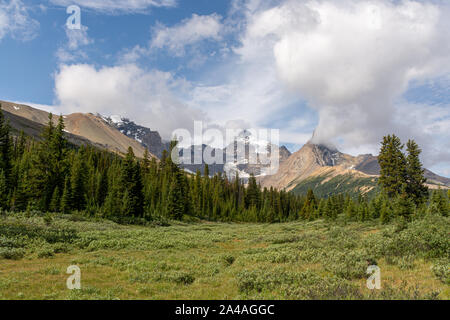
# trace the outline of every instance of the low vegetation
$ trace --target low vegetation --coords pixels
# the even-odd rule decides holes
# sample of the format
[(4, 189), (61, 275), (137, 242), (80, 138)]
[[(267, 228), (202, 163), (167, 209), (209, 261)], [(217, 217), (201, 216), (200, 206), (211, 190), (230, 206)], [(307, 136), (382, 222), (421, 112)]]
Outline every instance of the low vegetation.
[[(120, 225), (106, 220), (53, 214), (50, 221), (37, 211), (31, 214), (3, 214), (0, 219), (0, 299), (308, 299), (449, 299), (450, 241), (448, 235), (450, 228), (450, 218), (432, 214), (414, 220), (405, 226), (400, 223), (384, 225), (374, 221), (362, 222), (347, 221), (342, 215), (332, 222), (324, 220), (269, 224), (232, 224), (199, 222), (195, 223), (175, 222), (165, 227), (152, 224), (144, 226)], [(66, 287), (66, 268), (75, 264), (81, 268), (82, 289), (70, 291)], [(375, 264), (381, 268), (382, 290), (370, 290), (366, 287), (367, 267)]]

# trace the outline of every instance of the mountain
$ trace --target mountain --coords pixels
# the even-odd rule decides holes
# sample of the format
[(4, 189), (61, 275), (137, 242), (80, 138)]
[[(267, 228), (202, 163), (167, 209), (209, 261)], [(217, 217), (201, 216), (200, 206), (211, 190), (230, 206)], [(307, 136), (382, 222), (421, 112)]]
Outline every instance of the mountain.
[(114, 127), (118, 130), (123, 134), (132, 139), (138, 142), (143, 146), (149, 150), (149, 152), (155, 155), (160, 159), (164, 150), (169, 150), (170, 146), (170, 142), (163, 141), (158, 131), (153, 131), (149, 128), (139, 125), (129, 119), (118, 116), (112, 116), (110, 117), (102, 117), (108, 124)]
[[(126, 153), (131, 145), (137, 157), (142, 157), (145, 149), (140, 143), (122, 134), (119, 130), (97, 115), (91, 114), (74, 113), (69, 115), (63, 116), (68, 138), (72, 143), (79, 145), (88, 143), (95, 146), (122, 154)], [(7, 118), (10, 119), (11, 126), (16, 132), (22, 130), (28, 135), (33, 137), (39, 139), (43, 126), (47, 124), (49, 113), (29, 106), (4, 101), (0, 101), (3, 110)], [(54, 121), (56, 124), (60, 116), (54, 116)]]
[[(222, 154), (220, 158), (220, 163), (208, 164), (210, 175), (218, 173), (224, 173), (229, 177), (233, 178), (237, 175), (244, 180), (248, 179), (250, 175), (261, 176), (266, 174), (271, 165), (265, 163), (263, 156), (270, 158), (272, 151), (279, 150), (279, 163), (282, 163), (288, 159), (291, 154), (288, 149), (284, 146), (279, 147), (271, 144), (264, 140), (259, 140), (255, 137), (247, 130), (243, 130), (235, 139), (235, 141), (223, 149), (219, 148), (211, 148), (206, 153), (210, 153), (213, 158), (217, 155)], [(203, 175), (205, 166), (205, 161), (202, 157), (202, 164), (194, 164), (195, 154), (204, 155), (205, 149), (209, 147), (203, 144), (181, 149), (179, 151), (180, 158), (184, 156), (190, 157), (191, 162), (187, 164), (185, 163), (180, 165), (186, 170), (195, 173), (198, 169)]]
[[(298, 151), (290, 156), (285, 162), (281, 164), (279, 171), (273, 175), (260, 178), (260, 182), (263, 187), (272, 187), (300, 194), (305, 194), (309, 188), (313, 189), (318, 196), (327, 196), (336, 193), (343, 193), (356, 194), (360, 192), (367, 194), (373, 193), (378, 189), (377, 180), (380, 170), (377, 157), (370, 155), (351, 156), (340, 152), (335, 147), (315, 144), (308, 142)], [(430, 188), (437, 188), (441, 186), (444, 188), (450, 187), (450, 179), (439, 176), (426, 169), (425, 173)]]

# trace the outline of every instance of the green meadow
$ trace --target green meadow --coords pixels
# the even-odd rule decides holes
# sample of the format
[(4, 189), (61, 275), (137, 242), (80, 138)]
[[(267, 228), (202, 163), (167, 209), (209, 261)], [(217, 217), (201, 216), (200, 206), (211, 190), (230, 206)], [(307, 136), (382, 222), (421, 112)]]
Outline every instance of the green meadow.
[[(378, 222), (348, 222), (341, 220), (330, 222), (324, 220), (271, 224), (233, 224), (202, 222), (172, 222), (165, 224), (150, 223), (144, 226), (123, 226), (110, 221), (89, 219), (76, 215), (47, 215), (13, 214), (0, 216), (0, 299), (277, 299), (449, 299), (450, 218), (437, 215), (429, 215), (407, 224), (382, 225)], [(76, 265), (81, 269), (81, 290), (67, 290), (67, 266)], [(369, 290), (366, 284), (368, 276), (366, 272), (369, 265), (378, 265), (381, 271), (381, 290)]]

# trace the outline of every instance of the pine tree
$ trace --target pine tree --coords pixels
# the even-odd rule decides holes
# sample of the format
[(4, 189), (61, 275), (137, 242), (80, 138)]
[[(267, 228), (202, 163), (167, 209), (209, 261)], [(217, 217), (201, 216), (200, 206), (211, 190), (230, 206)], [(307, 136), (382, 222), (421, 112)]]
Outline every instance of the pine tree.
[(32, 163), (30, 173), (30, 180), (29, 184), (31, 197), (33, 202), (37, 203), (39, 209), (43, 211), (47, 211), (55, 188), (57, 184), (58, 174), (55, 169), (57, 167), (53, 153), (54, 152), (53, 143), (53, 137), (55, 130), (52, 114), (50, 112), (48, 125), (43, 130), (41, 136), (42, 140), (37, 145), (36, 149), (32, 154)]
[(56, 187), (53, 193), (52, 198), (50, 204), (50, 208), (49, 206), (50, 211), (55, 212), (59, 212), (60, 208), (60, 198), (59, 187)]
[(356, 215), (356, 210), (354, 202), (351, 199), (350, 202), (349, 200), (345, 209), (345, 215), (348, 220), (354, 220), (354, 219)]
[(397, 198), (395, 210), (397, 216), (402, 217), (405, 221), (409, 221), (414, 213), (415, 209), (415, 207), (414, 203), (407, 193), (407, 189), (406, 185), (404, 185), (401, 192)]
[(395, 198), (399, 193), (403, 185), (406, 181), (407, 174), (406, 173), (406, 160), (404, 155), (402, 152), (403, 146), (399, 138), (394, 135), (388, 135), (383, 138), (382, 146), (380, 152), (378, 159), (380, 167), (380, 175), (379, 182), (383, 189), (390, 198)]
[(142, 172), (143, 176), (147, 176), (145, 175), (149, 174), (151, 163), (149, 159), (150, 157), (149, 153), (148, 148), (145, 148), (144, 155), (142, 162)]
[(421, 205), (423, 203), (427, 200), (429, 195), (428, 188), (425, 184), (427, 179), (423, 176), (425, 171), (422, 167), (419, 157), (421, 150), (414, 140), (409, 140), (407, 144), (407, 149), (408, 155), (406, 160), (407, 164), (406, 175), (407, 173), (407, 192), (417, 206)]
[(6, 178), (4, 173), (3, 169), (0, 168), (0, 209), (6, 210), (7, 208), (8, 199), (7, 184)]
[(9, 122), (5, 120), (5, 118), (1, 108), (1, 103), (0, 105), (0, 169), (3, 170), (3, 173), (6, 180), (6, 192), (9, 193), (9, 181), (11, 173), (12, 167), (12, 151), (11, 144), (10, 129)]
[(254, 207), (258, 209), (260, 208), (260, 189), (258, 185), (257, 184), (256, 179), (253, 174), (250, 177), (247, 188), (245, 197), (246, 209)]
[(170, 188), (167, 207), (167, 211), (170, 218), (177, 220), (181, 220), (185, 211), (185, 204), (184, 202), (185, 198), (183, 194), (183, 190), (181, 173), (177, 172), (170, 186)]
[(121, 180), (123, 191), (128, 193), (129, 201), (130, 206), (126, 211), (131, 215), (137, 217), (143, 217), (144, 202), (143, 189), (142, 178), (140, 169), (140, 165), (135, 161), (135, 156), (132, 148), (130, 147), (127, 154), (122, 166), (122, 176)]
[(72, 208), (72, 195), (70, 181), (70, 177), (67, 175), (65, 179), (64, 189), (63, 194), (61, 200), (60, 209), (62, 213), (67, 214), (71, 212)]
[(305, 219), (309, 219), (310, 217), (314, 212), (314, 211), (317, 207), (317, 202), (316, 198), (312, 189), (309, 189), (307, 193), (306, 199), (300, 213), (300, 216)]
[(444, 192), (441, 189), (435, 190), (432, 194), (429, 210), (434, 211), (433, 213), (436, 213), (445, 216), (449, 216), (449, 212), (450, 213), (448, 200), (443, 193)]
[(71, 190), (71, 199), (72, 209), (80, 211), (85, 209), (86, 205), (86, 184), (87, 180), (86, 173), (86, 165), (83, 156), (82, 152), (78, 152), (74, 159), (71, 170), (70, 188)]
[(385, 200), (382, 204), (382, 206), (380, 212), (380, 221), (382, 224), (386, 224), (390, 222), (391, 215), (390, 213), (390, 209), (386, 201)]

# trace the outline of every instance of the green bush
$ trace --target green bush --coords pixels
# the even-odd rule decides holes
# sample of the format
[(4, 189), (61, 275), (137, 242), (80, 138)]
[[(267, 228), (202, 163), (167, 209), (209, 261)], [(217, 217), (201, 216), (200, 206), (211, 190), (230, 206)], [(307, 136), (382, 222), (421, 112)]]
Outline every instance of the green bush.
[(41, 248), (37, 253), (37, 257), (40, 258), (49, 258), (54, 256), (54, 250), (51, 248)]
[(17, 260), (18, 260), (24, 257), (26, 251), (20, 248), (4, 248), (0, 247), (0, 258), (4, 259)]
[(435, 276), (442, 282), (448, 285), (450, 285), (450, 261), (447, 259), (443, 259), (436, 261), (432, 267), (432, 270)]
[(235, 261), (235, 257), (231, 255), (227, 254), (222, 256), (222, 262), (223, 260), (226, 266), (231, 266), (234, 262)]
[(191, 284), (195, 281), (195, 277), (191, 274), (187, 272), (180, 272), (175, 274), (171, 277), (174, 282), (178, 284), (186, 285), (190, 285)]

